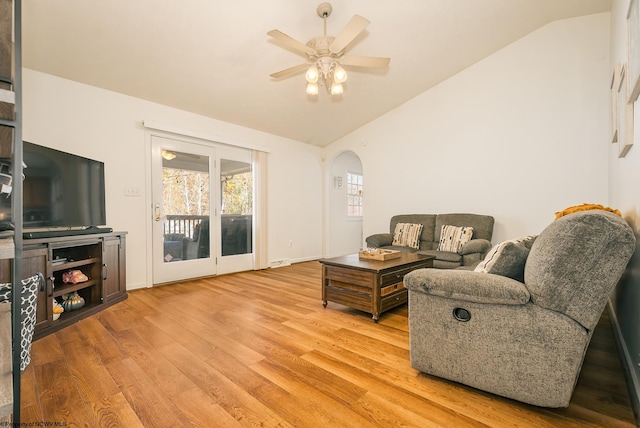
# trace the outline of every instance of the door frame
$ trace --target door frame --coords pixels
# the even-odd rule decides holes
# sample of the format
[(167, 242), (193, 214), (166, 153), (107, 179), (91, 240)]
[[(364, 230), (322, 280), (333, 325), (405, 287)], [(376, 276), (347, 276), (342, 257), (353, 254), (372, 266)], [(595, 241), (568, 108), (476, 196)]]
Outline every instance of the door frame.
[[(217, 274), (216, 254), (211, 250), (207, 258), (197, 258), (169, 263), (162, 261), (164, 253), (163, 248), (163, 235), (164, 218), (166, 214), (163, 198), (164, 181), (161, 177), (164, 170), (164, 162), (161, 156), (161, 151), (166, 149), (180, 153), (192, 154), (206, 156), (209, 185), (209, 225), (216, 224), (217, 211), (215, 205), (219, 190), (216, 186), (218, 172), (216, 168), (217, 150), (214, 145), (190, 142), (182, 138), (151, 135), (151, 168), (150, 172), (151, 182), (151, 201), (153, 213), (151, 219), (151, 226), (152, 234), (151, 238), (152, 250), (151, 254), (152, 266), (152, 281), (154, 285), (186, 280), (199, 277), (212, 276)], [(216, 244), (218, 236), (213, 228), (208, 228), (210, 250)], [(162, 205), (161, 210), (157, 209), (158, 204)], [(159, 182), (154, 182), (155, 178)]]
[[(267, 153), (271, 150), (264, 147), (255, 145), (228, 143), (212, 140), (210, 136), (186, 130), (178, 130), (147, 121), (142, 121), (145, 128), (145, 190), (145, 231), (146, 241), (145, 250), (147, 255), (146, 260), (146, 268), (147, 288), (153, 287), (153, 216), (154, 212), (152, 188), (152, 138), (157, 137), (177, 140), (199, 145), (210, 146), (216, 150), (215, 166), (219, 166), (219, 158), (230, 149), (248, 150), (253, 170), (255, 166), (250, 152), (256, 150)], [(212, 257), (218, 262), (216, 275), (233, 272), (234, 262), (226, 267), (219, 264), (221, 256), (219, 240), (220, 226), (220, 195), (216, 195), (214, 206), (214, 222), (210, 225), (217, 228), (212, 234), (214, 238), (210, 243)], [(256, 268), (255, 254), (256, 250), (257, 229), (253, 226), (253, 238), (252, 269)], [(256, 186), (256, 178), (254, 174), (254, 225), (256, 221), (256, 213), (260, 202), (255, 198)], [(215, 174), (219, 177), (219, 171), (216, 167)]]

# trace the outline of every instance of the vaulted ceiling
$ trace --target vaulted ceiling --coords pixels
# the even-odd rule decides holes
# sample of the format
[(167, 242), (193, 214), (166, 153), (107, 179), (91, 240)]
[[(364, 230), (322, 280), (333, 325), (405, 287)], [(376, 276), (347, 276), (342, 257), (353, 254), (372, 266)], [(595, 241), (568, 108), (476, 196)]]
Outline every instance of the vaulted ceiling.
[(115, 1), (93, 0), (23, 0), (23, 65), (27, 68), (311, 144), (325, 146), (396, 107), (487, 56), (551, 21), (609, 11), (611, 0), (404, 0), (395, 2), (378, 0), (347, 0), (333, 2), (333, 11), (327, 22), (327, 34), (337, 35), (355, 13), (372, 21), (347, 49), (350, 55), (391, 57), (391, 64), (384, 70), (347, 69), (349, 76), (343, 96), (332, 96), (323, 91), (313, 98), (305, 93), (306, 82), (302, 73), (286, 79), (271, 79), (269, 74), (306, 62), (304, 57), (267, 36), (268, 30), (277, 29), (304, 43), (323, 32), (323, 21), (316, 13), (319, 0), (244, 0), (224, 1), (202, 0), (129, 0)]

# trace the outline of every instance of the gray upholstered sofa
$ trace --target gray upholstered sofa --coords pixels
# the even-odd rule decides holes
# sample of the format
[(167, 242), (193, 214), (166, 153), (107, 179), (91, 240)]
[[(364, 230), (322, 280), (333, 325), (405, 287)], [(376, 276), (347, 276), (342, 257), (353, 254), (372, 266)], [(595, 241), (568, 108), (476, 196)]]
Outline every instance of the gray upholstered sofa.
[[(459, 268), (473, 269), (491, 247), (491, 242), (494, 225), (494, 220), (493, 216), (462, 213), (453, 213), (449, 214), (406, 214), (393, 216), (390, 221), (390, 233), (381, 233), (372, 235), (366, 238), (367, 247), (374, 248), (393, 249), (431, 255), (436, 257), (433, 264), (434, 268), (444, 268), (448, 269)], [(458, 252), (444, 251), (438, 251), (441, 229), (446, 225), (465, 227), (473, 227), (473, 234), (471, 240), (462, 246)], [(397, 223), (421, 224), (423, 225), (418, 248), (403, 246), (392, 245)]]
[[(523, 275), (511, 268), (510, 276), (475, 271), (424, 269), (413, 271), (403, 278), (409, 295), (410, 364), (419, 371), (465, 384), (492, 393), (535, 405), (547, 407), (565, 407), (569, 405), (588, 345), (611, 292), (621, 277), (635, 249), (635, 236), (630, 226), (620, 216), (601, 210), (591, 210), (571, 214), (553, 221), (535, 240), (528, 251), (521, 241), (508, 242), (502, 256), (522, 265), (524, 283), (511, 278)], [(506, 254), (509, 247), (514, 251), (511, 255)], [(495, 256), (493, 249), (487, 258)]]

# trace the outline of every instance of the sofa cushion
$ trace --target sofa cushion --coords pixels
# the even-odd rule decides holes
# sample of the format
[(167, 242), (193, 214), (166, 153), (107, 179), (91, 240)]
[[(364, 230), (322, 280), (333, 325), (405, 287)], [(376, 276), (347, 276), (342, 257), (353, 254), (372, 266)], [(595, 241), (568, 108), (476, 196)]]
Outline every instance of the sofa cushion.
[[(634, 231), (625, 220), (613, 213), (601, 210), (588, 210), (564, 216), (554, 221), (542, 231), (531, 248), (525, 271), (525, 283), (535, 304), (569, 316), (588, 329), (594, 328), (600, 317), (606, 300), (624, 272), (628, 262), (636, 246)], [(603, 294), (607, 297), (602, 299)]]
[(529, 247), (525, 244), (524, 238), (519, 240), (509, 240), (499, 243), (490, 250), (485, 257), (476, 267), (473, 271), (484, 273), (489, 273), (508, 277), (524, 283), (524, 270), (529, 251), (531, 240), (528, 241)]
[(417, 252), (424, 255), (436, 257), (436, 260), (440, 260), (450, 262), (454, 262), (459, 265), (462, 261), (462, 255), (454, 252), (450, 252), (434, 250), (421, 250)]
[(392, 217), (390, 221), (390, 229), (389, 234), (394, 235), (396, 224), (401, 223), (422, 224), (423, 227), (420, 239), (421, 243), (420, 249), (430, 249), (432, 244), (435, 240), (434, 236), (435, 232), (434, 230), (436, 221), (436, 214), (399, 214)]
[(420, 237), (422, 232), (423, 226), (422, 224), (403, 223), (397, 223), (395, 229), (392, 244), (394, 246), (407, 246), (413, 248), (418, 249), (420, 244)]
[(443, 225), (441, 230), (439, 244), (437, 250), (441, 251), (458, 252), (464, 244), (470, 241), (473, 234), (473, 227), (468, 227), (448, 225)]
[(434, 242), (438, 243), (440, 238), (439, 233), (443, 225), (466, 226), (473, 227), (474, 230), (472, 239), (485, 239), (491, 242), (492, 238), (494, 225), (494, 218), (491, 216), (466, 213), (449, 213), (445, 214), (437, 214), (434, 230), (435, 234)]

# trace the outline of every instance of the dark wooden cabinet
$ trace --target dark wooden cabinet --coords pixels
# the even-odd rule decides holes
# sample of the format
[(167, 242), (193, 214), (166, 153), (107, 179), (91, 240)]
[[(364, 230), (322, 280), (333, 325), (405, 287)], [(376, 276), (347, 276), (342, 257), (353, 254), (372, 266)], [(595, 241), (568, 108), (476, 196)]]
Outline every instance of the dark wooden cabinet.
[(105, 238), (103, 242), (103, 294), (105, 302), (111, 302), (115, 300), (121, 300), (126, 294), (125, 286), (126, 284), (126, 270), (125, 235), (120, 235), (122, 236)]
[[(72, 236), (24, 240), (22, 264), (24, 279), (42, 272), (46, 281), (38, 295), (34, 339), (38, 339), (73, 323), (127, 298), (126, 287), (126, 232), (113, 232), (112, 233)], [(61, 303), (69, 294), (75, 292), (84, 299), (84, 306), (78, 309), (63, 312), (58, 319), (54, 319), (53, 309), (54, 299)], [(70, 270), (79, 270), (87, 276), (87, 280), (76, 284), (64, 282), (63, 275)], [(0, 281), (7, 282), (11, 279), (10, 263), (0, 263)]]

